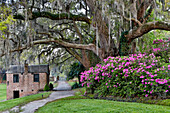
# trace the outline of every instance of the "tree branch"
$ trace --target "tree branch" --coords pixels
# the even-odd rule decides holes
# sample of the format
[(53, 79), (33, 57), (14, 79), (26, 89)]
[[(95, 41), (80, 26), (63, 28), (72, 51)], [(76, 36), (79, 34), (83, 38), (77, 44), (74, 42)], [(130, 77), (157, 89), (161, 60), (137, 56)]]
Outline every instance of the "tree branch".
[(170, 31), (170, 23), (165, 22), (161, 21), (162, 22), (159, 21), (155, 21), (157, 22), (150, 22), (146, 23), (139, 27), (135, 29), (130, 30), (128, 34), (127, 33), (126, 37), (130, 42), (135, 39), (149, 32), (149, 31), (157, 29)]
[[(96, 52), (95, 47), (95, 45), (93, 44), (86, 44), (88, 45), (82, 44), (75, 44), (63, 41), (64, 40), (57, 39), (55, 40), (51, 39), (51, 38), (55, 38), (51, 36), (50, 37), (50, 39), (46, 39), (42, 40), (38, 40), (31, 42), (31, 45), (44, 44), (48, 44), (53, 42), (54, 43), (60, 44), (60, 45), (68, 48), (72, 48), (86, 50), (91, 50), (95, 52)], [(26, 44), (25, 46), (19, 47), (16, 49), (11, 50), (10, 53), (13, 52), (20, 51), (28, 48)], [(2, 53), (0, 56), (0, 57), (5, 55), (5, 53)]]
[(83, 64), (82, 58), (77, 54), (76, 54), (69, 48), (65, 48), (67, 51), (69, 53), (75, 58)]
[(123, 15), (117, 12), (118, 14), (122, 16), (125, 20), (130, 21), (132, 21), (136, 23), (140, 26), (142, 26), (142, 23), (136, 19), (135, 18), (131, 18), (131, 19), (126, 17), (126, 16)]
[(54, 64), (59, 65), (61, 64), (73, 57), (74, 56), (71, 56), (62, 61)]
[[(69, 13), (71, 14), (65, 13), (57, 14), (53, 14), (49, 12), (44, 12), (46, 11), (42, 12), (32, 12), (32, 17), (28, 18), (31, 20), (38, 18), (45, 17), (43, 18), (48, 18), (52, 20), (60, 20), (65, 19), (77, 21), (83, 21), (89, 24), (91, 23), (90, 20), (90, 19), (83, 15), (77, 15), (73, 14)], [(25, 17), (24, 16), (20, 14), (16, 14), (15, 16), (14, 14), (14, 19), (26, 20), (25, 19)]]

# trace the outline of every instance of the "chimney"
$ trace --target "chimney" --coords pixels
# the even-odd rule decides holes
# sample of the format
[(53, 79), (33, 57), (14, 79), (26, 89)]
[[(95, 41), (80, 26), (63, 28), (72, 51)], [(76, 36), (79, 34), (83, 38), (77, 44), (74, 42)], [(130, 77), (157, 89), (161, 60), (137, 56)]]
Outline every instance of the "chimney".
[(25, 60), (24, 67), (24, 73), (28, 73), (28, 65), (27, 60)]

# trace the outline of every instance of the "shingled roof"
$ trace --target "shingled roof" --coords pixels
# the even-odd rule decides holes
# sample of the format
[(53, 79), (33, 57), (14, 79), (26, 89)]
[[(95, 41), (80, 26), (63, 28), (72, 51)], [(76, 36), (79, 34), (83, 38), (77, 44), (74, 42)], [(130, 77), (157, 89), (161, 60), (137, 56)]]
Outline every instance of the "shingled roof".
[[(49, 65), (32, 65), (28, 66), (28, 73), (45, 73), (49, 74)], [(24, 73), (24, 65), (11, 65), (9, 69), (8, 69), (6, 73)]]

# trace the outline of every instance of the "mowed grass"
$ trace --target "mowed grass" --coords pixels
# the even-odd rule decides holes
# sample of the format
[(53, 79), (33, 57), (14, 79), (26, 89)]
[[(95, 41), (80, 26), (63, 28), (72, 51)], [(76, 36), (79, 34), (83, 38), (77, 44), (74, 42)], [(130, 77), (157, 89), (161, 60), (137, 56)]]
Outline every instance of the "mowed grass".
[(47, 104), (38, 110), (37, 113), (170, 113), (170, 108), (169, 106), (165, 106), (149, 104), (136, 103), (128, 102), (121, 102), (105, 100), (89, 99), (69, 99), (72, 97), (68, 97), (68, 98), (57, 100), (53, 102)]
[[(20, 106), (35, 100), (39, 100), (44, 98), (46, 98), (52, 93), (50, 92), (44, 92), (46, 93), (41, 93), (33, 95), (28, 96), (15, 99), (8, 100), (3, 102), (0, 102), (0, 112), (3, 111), (8, 110), (6, 109), (10, 109), (16, 106)], [(43, 94), (43, 98), (42, 97)]]
[(7, 99), (6, 98), (6, 84), (0, 84), (0, 101)]

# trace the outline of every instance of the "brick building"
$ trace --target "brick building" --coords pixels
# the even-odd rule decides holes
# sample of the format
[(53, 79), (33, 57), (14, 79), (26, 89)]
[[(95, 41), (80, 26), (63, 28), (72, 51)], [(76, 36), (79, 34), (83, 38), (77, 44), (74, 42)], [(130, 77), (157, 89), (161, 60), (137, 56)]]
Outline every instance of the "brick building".
[(36, 94), (39, 90), (43, 90), (45, 85), (48, 84), (49, 84), (49, 73), (50, 75), (49, 66), (47, 65), (32, 65), (28, 66), (28, 64), (23, 65), (25, 66), (19, 65), (11, 65), (9, 69), (6, 74), (7, 74), (7, 100), (15, 98), (17, 98), (33, 94)]

